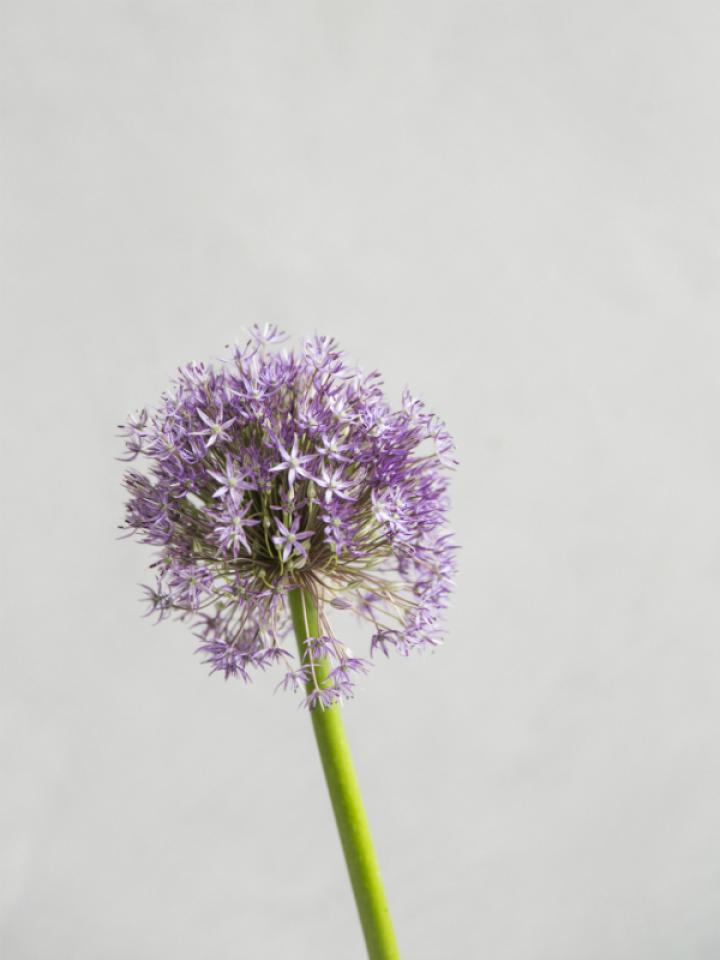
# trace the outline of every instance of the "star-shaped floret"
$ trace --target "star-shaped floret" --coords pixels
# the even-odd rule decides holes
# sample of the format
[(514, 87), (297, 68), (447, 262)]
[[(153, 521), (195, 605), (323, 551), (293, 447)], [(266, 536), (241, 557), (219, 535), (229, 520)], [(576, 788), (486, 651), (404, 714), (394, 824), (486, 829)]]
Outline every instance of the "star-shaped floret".
[(231, 552), (233, 557), (237, 558), (241, 545), (249, 556), (252, 552), (246, 533), (246, 529), (259, 523), (258, 519), (249, 519), (245, 512), (236, 512), (230, 511), (222, 517), (221, 523), (215, 527), (215, 532), (219, 546)]
[(240, 500), (243, 491), (254, 489), (254, 484), (247, 481), (247, 473), (240, 471), (236, 461), (226, 455), (226, 465), (224, 473), (208, 470), (209, 475), (221, 485), (213, 494), (214, 498), (229, 496), (236, 503)]
[(198, 408), (197, 413), (200, 418), (206, 425), (206, 429), (194, 432), (194, 435), (207, 437), (206, 444), (206, 449), (210, 449), (218, 440), (227, 441), (231, 438), (228, 433), (228, 429), (235, 421), (235, 416), (223, 422), (223, 409), (221, 403), (219, 414), (216, 420), (212, 420), (202, 409)]
[(330, 436), (323, 434), (321, 438), (321, 443), (317, 446), (318, 453), (332, 460), (344, 462), (349, 462), (349, 457), (345, 455), (344, 451), (349, 451), (349, 444), (341, 443), (336, 436)]
[(337, 497), (347, 500), (357, 499), (346, 492), (348, 488), (352, 486), (352, 482), (342, 477), (342, 467), (337, 467), (331, 472), (324, 466), (321, 476), (317, 480), (318, 484), (324, 488), (324, 498), (326, 503), (329, 503), (333, 497)]
[(299, 453), (297, 436), (294, 438), (292, 447), (289, 453), (279, 440), (277, 443), (280, 453), (283, 458), (282, 462), (271, 467), (271, 472), (275, 472), (283, 470), (288, 470), (288, 485), (293, 487), (296, 475), (315, 480), (312, 474), (306, 469), (304, 465), (314, 460), (315, 454), (308, 454), (302, 455)]
[(275, 522), (279, 533), (272, 538), (275, 545), (281, 553), (283, 562), (286, 562), (292, 553), (296, 552), (306, 559), (308, 554), (301, 541), (311, 538), (315, 532), (307, 530), (299, 533), (300, 518), (296, 516), (290, 527), (286, 527), (278, 518)]

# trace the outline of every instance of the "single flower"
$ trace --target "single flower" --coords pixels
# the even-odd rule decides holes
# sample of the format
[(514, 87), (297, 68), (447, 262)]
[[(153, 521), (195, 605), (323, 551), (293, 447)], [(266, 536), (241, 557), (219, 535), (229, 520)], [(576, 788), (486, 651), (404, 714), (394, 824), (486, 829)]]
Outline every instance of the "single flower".
[[(442, 616), (451, 591), (455, 549), (447, 527), (449, 469), (454, 466), (452, 441), (442, 422), (406, 391), (397, 410), (384, 397), (380, 375), (349, 366), (333, 338), (317, 336), (306, 340), (299, 352), (274, 351), (285, 336), (274, 326), (258, 329), (218, 367), (197, 363), (186, 365), (153, 412), (143, 410), (123, 427), (128, 459), (145, 456), (149, 470), (126, 473), (127, 501), (125, 529), (157, 548), (156, 582), (148, 594), (151, 610), (160, 620), (173, 614), (193, 620), (203, 653), (214, 671), (248, 680), (253, 669), (285, 664), (286, 675), (279, 685), (294, 691), (308, 681), (307, 706), (324, 706), (352, 695), (355, 680), (367, 670), (367, 661), (353, 657), (332, 631), (327, 608), (352, 611), (369, 624), (369, 651), (387, 655), (435, 646), (442, 641)], [(319, 634), (333, 642), (306, 648), (298, 662), (282, 645), (292, 625), (287, 599), (293, 590), (303, 590), (317, 609)], [(314, 666), (322, 658), (329, 662), (322, 680)]]
[[(355, 681), (366, 673), (371, 662), (352, 653), (332, 629), (326, 610), (352, 611), (371, 625), (369, 653), (400, 654), (438, 645), (442, 638), (442, 616), (451, 590), (455, 547), (447, 527), (447, 471), (454, 465), (452, 440), (443, 424), (406, 391), (397, 410), (385, 400), (380, 377), (348, 366), (334, 340), (323, 336), (307, 339), (298, 354), (269, 350), (285, 338), (275, 325), (252, 329), (249, 341), (217, 369), (196, 362), (185, 366), (152, 415), (144, 410), (123, 427), (129, 461), (144, 455), (148, 471), (128, 470), (124, 481), (129, 495), (124, 529), (158, 549), (155, 586), (145, 588), (150, 613), (190, 620), (210, 672), (249, 681), (254, 671), (280, 666), (284, 673), (276, 688), (305, 692), (370, 960), (398, 960), (399, 953), (359, 788), (342, 725), (338, 702), (353, 696)], [(297, 658), (281, 644), (291, 629), (296, 634)]]

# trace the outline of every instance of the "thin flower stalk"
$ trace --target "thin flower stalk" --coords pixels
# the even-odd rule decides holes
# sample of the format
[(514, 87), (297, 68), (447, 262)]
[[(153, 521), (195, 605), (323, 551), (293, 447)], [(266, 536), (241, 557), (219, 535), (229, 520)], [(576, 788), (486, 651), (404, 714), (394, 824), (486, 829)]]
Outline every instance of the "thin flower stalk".
[[(311, 711), (314, 731), (345, 859), (370, 960), (397, 960), (400, 956), (360, 790), (344, 730), (340, 703), (332, 695), (333, 686), (328, 680), (331, 670), (331, 660), (325, 656), (315, 660), (306, 641), (321, 632), (316, 602), (309, 589), (299, 588), (291, 592), (289, 599), (299, 652), (303, 663), (309, 666), (306, 687), (308, 697), (317, 697), (318, 708)], [(321, 697), (326, 690), (331, 695), (327, 704)]]

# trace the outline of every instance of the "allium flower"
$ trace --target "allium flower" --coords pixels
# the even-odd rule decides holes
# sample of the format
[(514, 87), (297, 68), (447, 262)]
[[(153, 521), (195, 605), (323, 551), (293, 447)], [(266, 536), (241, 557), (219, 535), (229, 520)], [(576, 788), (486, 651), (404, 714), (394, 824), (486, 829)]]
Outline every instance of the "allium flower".
[[(448, 470), (454, 465), (452, 441), (443, 424), (406, 391), (396, 411), (385, 401), (379, 375), (348, 366), (334, 339), (318, 336), (307, 339), (298, 353), (269, 349), (285, 338), (276, 327), (254, 328), (248, 341), (218, 367), (195, 363), (185, 366), (154, 412), (143, 411), (123, 426), (128, 460), (143, 455), (150, 465), (146, 473), (129, 471), (124, 480), (129, 493), (124, 528), (160, 550), (156, 584), (148, 592), (150, 611), (162, 619), (174, 613), (193, 622), (203, 655), (213, 670), (248, 680), (252, 669), (284, 664), (285, 673), (278, 686), (293, 690), (308, 684), (307, 706), (326, 706), (352, 695), (354, 679), (367, 670), (368, 662), (353, 656), (331, 630), (326, 607), (353, 611), (371, 625), (370, 651), (406, 653), (441, 642), (440, 620), (450, 592), (455, 549), (446, 526)], [(307, 656), (302, 663), (281, 645), (290, 627), (286, 598), (296, 587), (305, 590), (317, 605), (319, 634), (307, 642)], [(328, 662), (327, 677), (318, 683), (313, 666), (320, 658)]]
[(314, 531), (310, 530), (299, 532), (300, 517), (296, 515), (289, 530), (279, 519), (276, 518), (276, 525), (280, 533), (273, 537), (273, 542), (281, 553), (283, 562), (287, 563), (291, 554), (296, 552), (307, 561), (308, 555), (307, 551), (302, 544), (302, 540), (314, 537)]

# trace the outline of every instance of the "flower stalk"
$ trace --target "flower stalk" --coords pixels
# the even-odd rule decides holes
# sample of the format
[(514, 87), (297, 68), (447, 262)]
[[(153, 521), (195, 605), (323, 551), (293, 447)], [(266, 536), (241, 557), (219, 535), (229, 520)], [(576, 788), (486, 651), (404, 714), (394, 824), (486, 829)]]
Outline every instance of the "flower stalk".
[[(326, 707), (320, 699), (310, 711), (314, 731), (370, 960), (398, 960), (399, 954), (367, 818), (342, 720), (340, 704), (336, 701)], [(328, 684), (331, 665), (328, 658), (315, 659), (306, 641), (320, 634), (317, 605), (310, 591), (300, 585), (289, 593), (288, 599), (301, 662), (307, 669), (307, 691), (309, 697), (318, 687), (322, 689)]]

